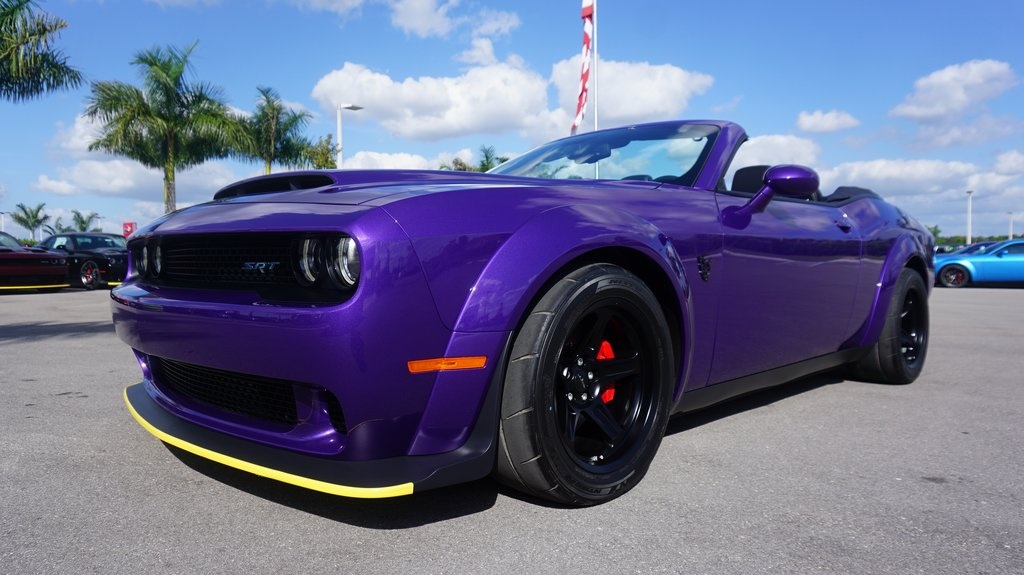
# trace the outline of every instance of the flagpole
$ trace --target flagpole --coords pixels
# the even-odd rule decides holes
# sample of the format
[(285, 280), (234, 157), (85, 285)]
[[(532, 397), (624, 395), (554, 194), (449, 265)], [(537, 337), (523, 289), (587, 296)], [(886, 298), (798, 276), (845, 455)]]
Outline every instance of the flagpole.
[(598, 1), (594, 0), (593, 5), (593, 101), (594, 105), (593, 110), (593, 121), (594, 131), (598, 130), (598, 75), (599, 56), (598, 47)]

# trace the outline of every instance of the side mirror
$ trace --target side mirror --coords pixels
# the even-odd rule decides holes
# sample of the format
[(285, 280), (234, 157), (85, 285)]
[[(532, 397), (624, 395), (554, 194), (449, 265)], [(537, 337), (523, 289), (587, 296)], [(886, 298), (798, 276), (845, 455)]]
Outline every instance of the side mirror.
[(810, 199), (818, 192), (820, 185), (820, 179), (816, 172), (808, 167), (796, 165), (779, 165), (769, 168), (764, 174), (764, 185), (770, 188), (780, 195), (802, 199)]
[(820, 183), (817, 173), (813, 170), (807, 167), (796, 165), (777, 165), (766, 170), (763, 179), (763, 186), (751, 200), (741, 207), (730, 207), (723, 210), (722, 220), (725, 225), (738, 229), (744, 229), (749, 223), (752, 215), (763, 211), (776, 194), (802, 199), (811, 199), (817, 193)]

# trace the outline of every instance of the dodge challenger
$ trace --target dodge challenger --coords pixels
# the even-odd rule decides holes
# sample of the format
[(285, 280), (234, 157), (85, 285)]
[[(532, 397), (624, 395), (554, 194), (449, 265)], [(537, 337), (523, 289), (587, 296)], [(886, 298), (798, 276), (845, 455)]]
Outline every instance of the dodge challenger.
[(221, 188), (212, 201), (169, 214), (139, 229), (129, 240), (129, 276), (110, 293), (117, 335), (134, 350), (143, 379), (123, 392), (127, 408), (142, 427), (167, 444), (238, 469), (318, 491), (350, 497), (391, 497), (492, 476), (529, 494), (574, 507), (603, 503), (640, 483), (660, 445), (669, 417), (815, 373), (837, 370), (845, 377), (899, 385), (913, 381), (924, 367), (928, 340), (928, 298), (934, 279), (932, 235), (908, 214), (866, 189), (845, 186), (823, 195), (816, 172), (798, 165), (731, 166), (747, 135), (739, 125), (724, 121), (679, 121), (636, 125), (582, 134), (542, 145), (484, 174), (443, 171), (305, 171), (258, 177)]

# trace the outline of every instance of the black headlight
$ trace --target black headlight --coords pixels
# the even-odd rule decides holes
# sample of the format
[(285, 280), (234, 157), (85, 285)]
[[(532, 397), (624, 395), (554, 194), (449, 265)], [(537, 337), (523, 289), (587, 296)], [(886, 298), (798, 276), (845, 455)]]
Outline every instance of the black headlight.
[(296, 273), (296, 277), (300, 284), (306, 286), (314, 286), (323, 275), (323, 243), (321, 239), (317, 238), (306, 238), (298, 242)]

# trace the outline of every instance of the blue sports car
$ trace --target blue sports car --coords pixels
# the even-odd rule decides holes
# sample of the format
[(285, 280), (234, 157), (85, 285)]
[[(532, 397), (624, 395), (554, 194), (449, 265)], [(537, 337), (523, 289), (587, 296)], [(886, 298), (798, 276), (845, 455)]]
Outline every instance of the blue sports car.
[(991, 245), (985, 249), (969, 253), (958, 252), (953, 254), (937, 255), (935, 259), (936, 277), (940, 285), (946, 287), (962, 287), (969, 284), (1024, 283), (1024, 239), (1013, 239)]

